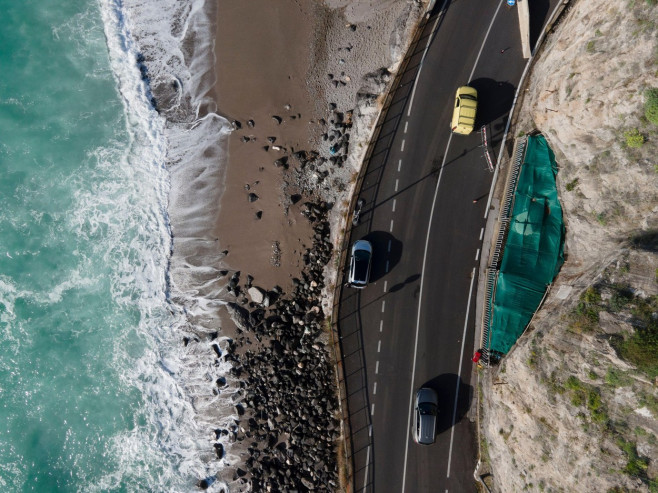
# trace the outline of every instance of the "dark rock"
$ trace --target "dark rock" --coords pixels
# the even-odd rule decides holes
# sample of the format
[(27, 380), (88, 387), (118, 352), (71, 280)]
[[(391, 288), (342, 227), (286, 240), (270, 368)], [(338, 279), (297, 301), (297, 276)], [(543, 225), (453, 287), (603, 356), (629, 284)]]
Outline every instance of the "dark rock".
[(282, 122), (282, 118), (280, 116), (274, 115), (273, 114), (272, 118), (277, 124), (281, 124)]
[(235, 120), (231, 122), (233, 123), (232, 124), (235, 129), (241, 129), (242, 127), (241, 121)]
[(255, 217), (258, 221), (259, 220), (262, 218), (263, 211), (258, 211), (255, 213)]
[(253, 193), (249, 193), (248, 198), (249, 202), (254, 202), (258, 200), (260, 198), (256, 194), (252, 192)]
[(271, 137), (267, 137), (268, 142), (271, 144), (272, 144), (276, 141), (276, 137), (270, 136)]
[(247, 125), (251, 128), (252, 128), (256, 125), (255, 124), (254, 120), (251, 119), (247, 121)]

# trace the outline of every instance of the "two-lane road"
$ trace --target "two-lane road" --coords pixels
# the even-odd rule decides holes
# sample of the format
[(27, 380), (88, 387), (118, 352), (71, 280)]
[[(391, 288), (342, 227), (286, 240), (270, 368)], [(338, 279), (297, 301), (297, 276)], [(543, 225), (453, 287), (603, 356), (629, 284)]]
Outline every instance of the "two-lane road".
[[(398, 492), (461, 492), (474, 490), (473, 475), (477, 451), (472, 424), (466, 417), (475, 390), (471, 387), (476, 278), (484, 227), (484, 211), (492, 179), (479, 131), (467, 136), (451, 135), (449, 128), (456, 88), (467, 83), (479, 90), (478, 127), (487, 127), (492, 160), (497, 156), (512, 100), (525, 63), (521, 55), (517, 13), (502, 0), (458, 0), (450, 3), (428, 22), (387, 111), (359, 196), (366, 201), (359, 225), (351, 232), (351, 239), (368, 238), (374, 245), (372, 282), (365, 290), (343, 289), (338, 320), (352, 437), (352, 461), (355, 491)], [(437, 390), (440, 402), (436, 443), (428, 447), (413, 443), (411, 431), (412, 406), (416, 390), (425, 385)]]

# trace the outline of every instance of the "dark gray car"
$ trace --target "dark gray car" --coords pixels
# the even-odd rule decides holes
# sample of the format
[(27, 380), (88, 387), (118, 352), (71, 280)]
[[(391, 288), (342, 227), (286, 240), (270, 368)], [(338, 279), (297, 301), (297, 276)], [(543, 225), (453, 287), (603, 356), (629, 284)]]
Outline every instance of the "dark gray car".
[(436, 425), (438, 410), (438, 395), (433, 389), (424, 387), (418, 390), (416, 397), (414, 416), (414, 439), (417, 443), (427, 445), (434, 443), (436, 431)]

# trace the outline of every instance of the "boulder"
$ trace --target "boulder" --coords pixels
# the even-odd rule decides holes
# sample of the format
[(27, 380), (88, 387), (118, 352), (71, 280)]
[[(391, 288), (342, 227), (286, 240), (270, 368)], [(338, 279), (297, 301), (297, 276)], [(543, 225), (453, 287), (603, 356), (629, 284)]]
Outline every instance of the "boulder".
[(252, 286), (247, 291), (248, 294), (252, 301), (257, 304), (261, 304), (263, 302), (264, 298), (264, 291), (258, 287)]

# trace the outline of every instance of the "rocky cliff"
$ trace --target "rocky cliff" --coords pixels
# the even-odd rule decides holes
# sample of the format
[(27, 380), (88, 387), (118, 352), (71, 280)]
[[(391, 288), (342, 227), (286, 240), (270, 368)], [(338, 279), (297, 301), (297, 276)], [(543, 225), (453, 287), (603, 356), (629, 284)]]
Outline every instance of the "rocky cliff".
[(482, 372), (481, 450), (493, 473), (493, 491), (509, 492), (518, 491), (658, 491), (658, 1), (652, 0), (613, 2), (602, 0), (579, 0), (571, 2), (536, 56), (522, 99), (519, 119), (513, 130), (516, 135), (537, 129), (543, 133), (556, 154), (559, 167), (558, 184), (567, 227), (566, 261), (544, 304), (514, 349), (497, 366)]

